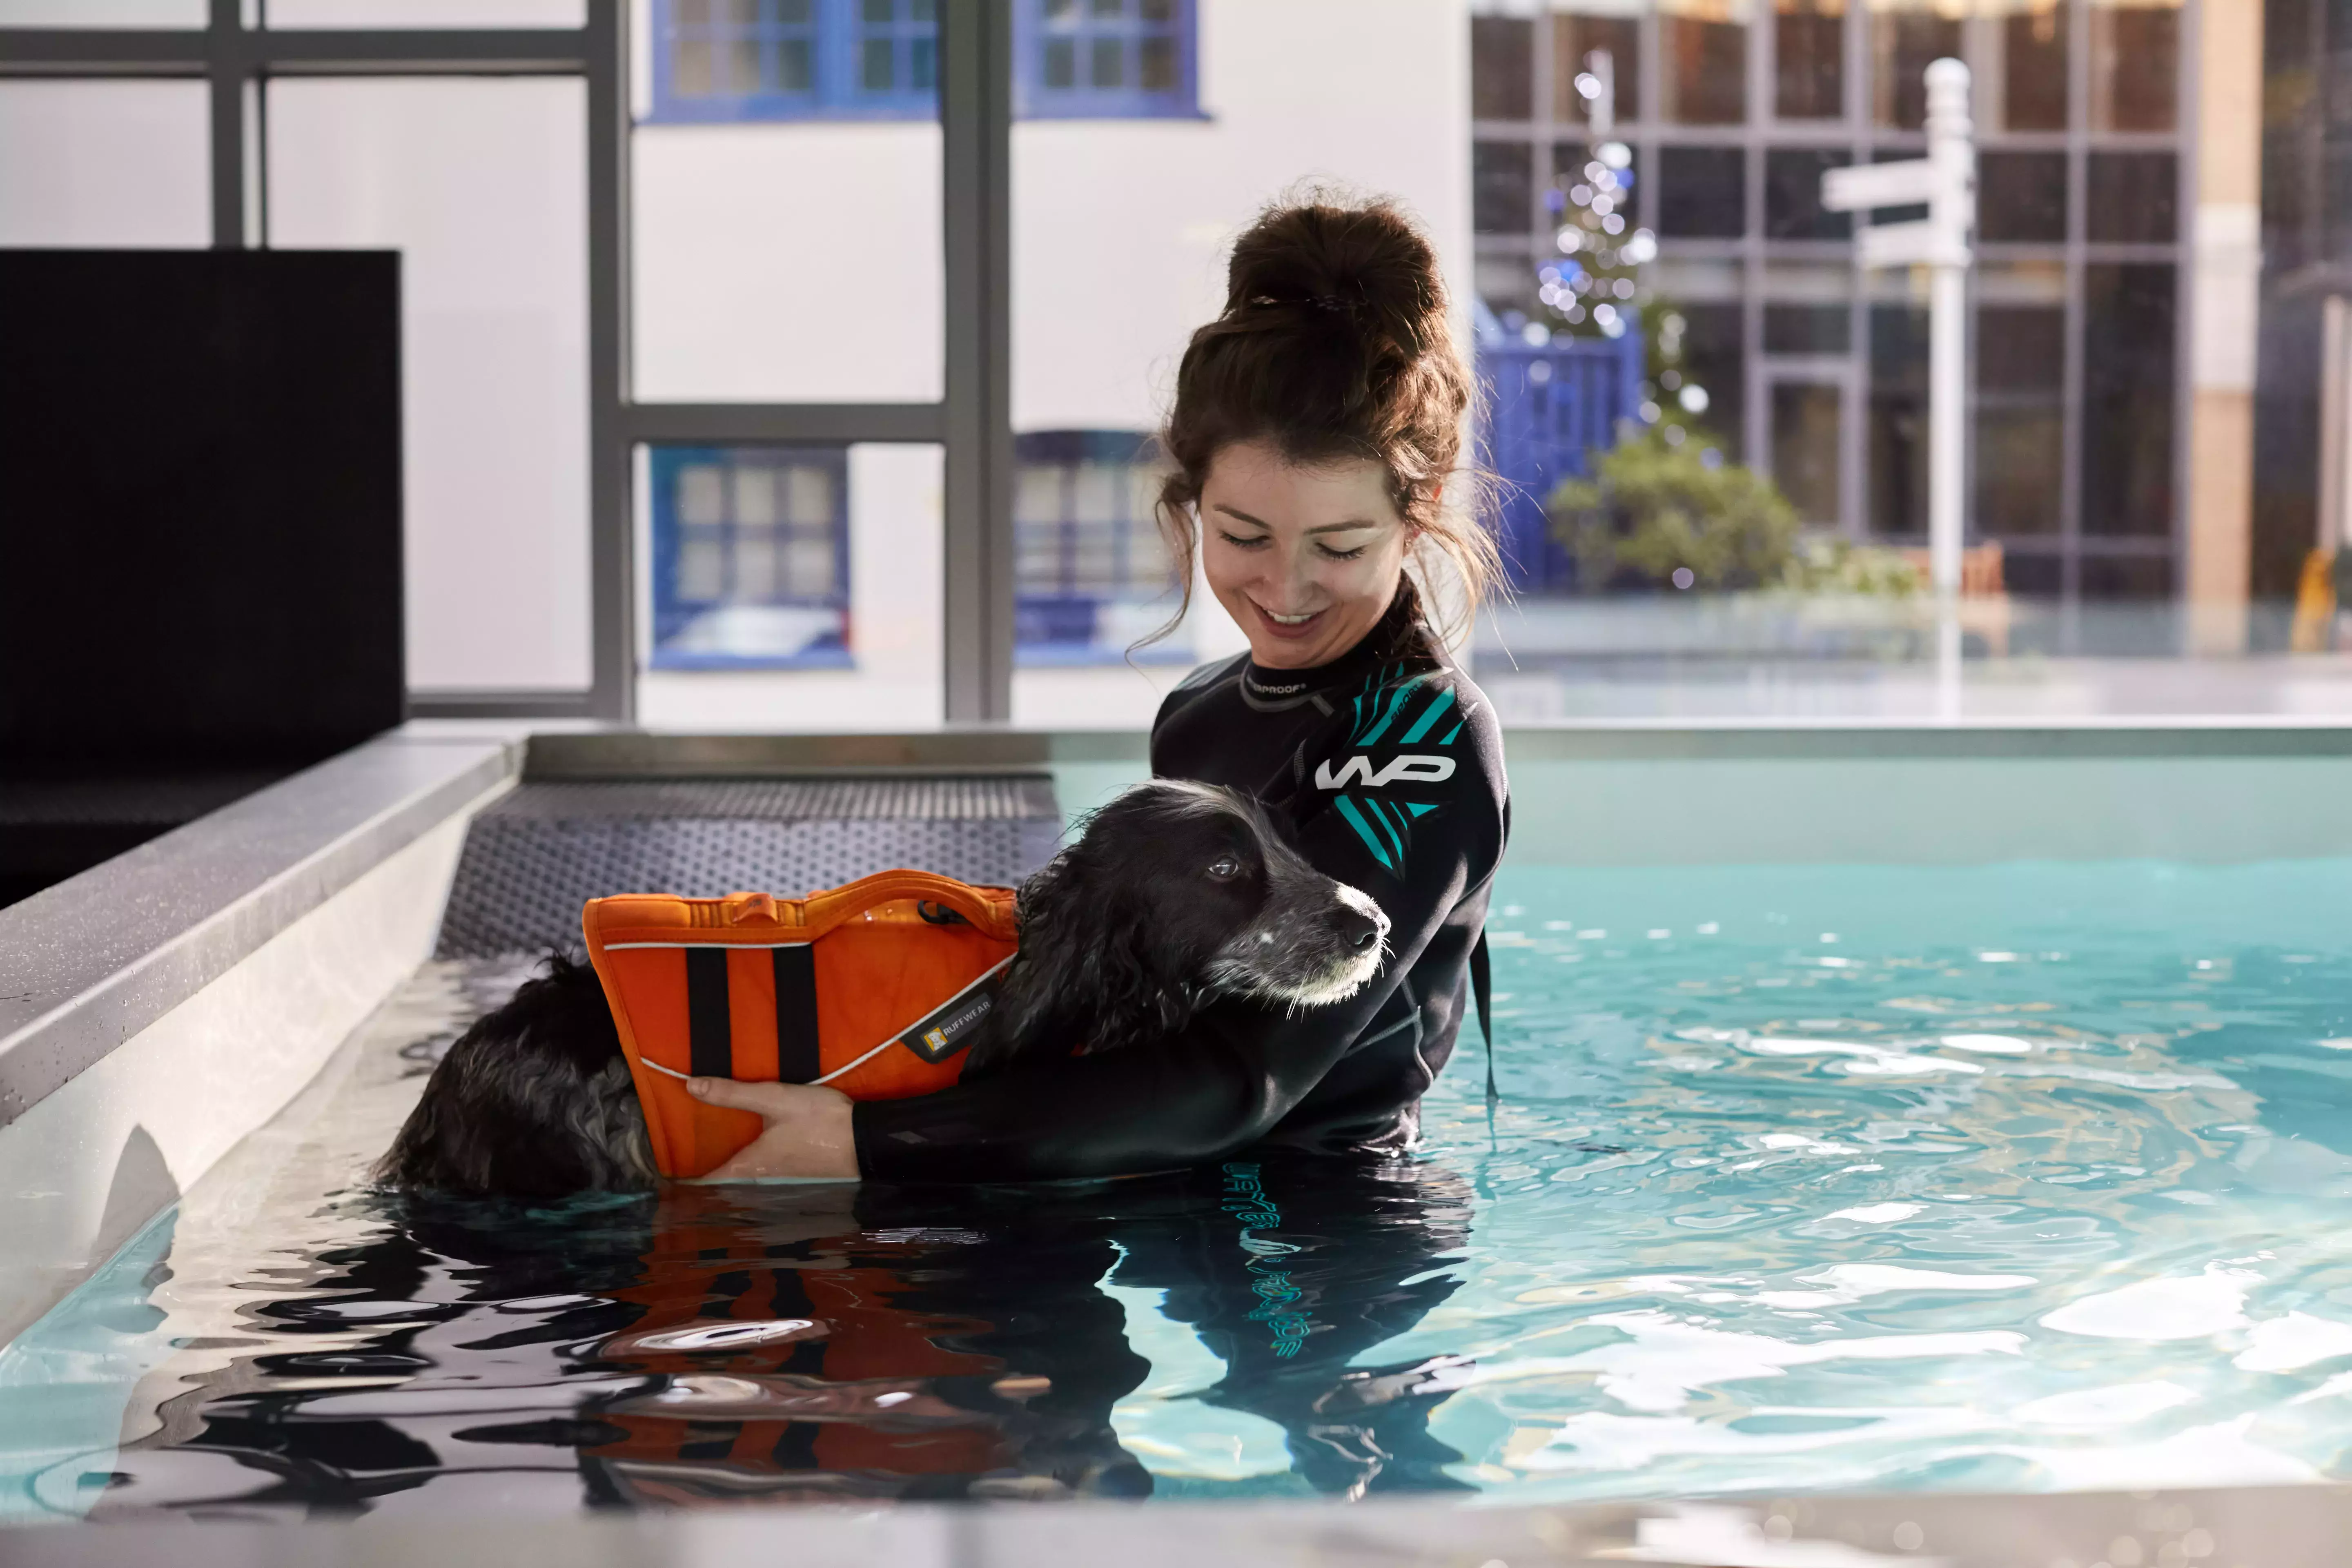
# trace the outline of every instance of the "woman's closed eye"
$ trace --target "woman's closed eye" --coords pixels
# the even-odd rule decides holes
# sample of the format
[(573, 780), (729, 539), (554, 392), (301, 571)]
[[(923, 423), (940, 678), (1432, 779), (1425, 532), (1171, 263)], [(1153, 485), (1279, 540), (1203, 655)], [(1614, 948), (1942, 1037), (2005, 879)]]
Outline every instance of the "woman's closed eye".
[(1228, 544), (1240, 549), (1254, 550), (1270, 542), (1271, 535), (1243, 536), (1220, 529), (1219, 537)]

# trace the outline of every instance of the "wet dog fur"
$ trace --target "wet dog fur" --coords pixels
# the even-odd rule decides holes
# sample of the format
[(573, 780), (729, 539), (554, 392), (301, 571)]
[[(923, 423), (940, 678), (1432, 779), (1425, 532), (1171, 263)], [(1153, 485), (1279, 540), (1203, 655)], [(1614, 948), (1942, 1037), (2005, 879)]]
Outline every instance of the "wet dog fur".
[[(1019, 889), (1020, 948), (965, 1066), (965, 1078), (1045, 1068), (1073, 1055), (1146, 1047), (1180, 1032), (1200, 1008), (1221, 997), (1244, 997), (1287, 1011), (1328, 1005), (1351, 995), (1371, 978), (1384, 957), (1388, 921), (1370, 898), (1317, 871), (1288, 846), (1262, 806), (1236, 791), (1178, 781), (1156, 781), (1129, 790), (1089, 817), (1083, 834)], [(480, 1018), (450, 1046), (374, 1176), (385, 1185), (452, 1194), (551, 1198), (580, 1192), (644, 1190), (656, 1182), (641, 1109), (600, 983), (590, 966), (558, 953), (504, 1005)]]

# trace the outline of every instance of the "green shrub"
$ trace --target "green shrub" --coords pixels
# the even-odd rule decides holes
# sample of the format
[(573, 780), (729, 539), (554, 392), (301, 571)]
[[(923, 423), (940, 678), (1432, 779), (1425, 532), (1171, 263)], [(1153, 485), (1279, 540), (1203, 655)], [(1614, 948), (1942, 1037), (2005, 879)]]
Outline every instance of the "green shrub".
[[(1673, 445), (1655, 428), (1598, 457), (1593, 478), (1563, 480), (1545, 503), (1552, 534), (1576, 560), (1580, 584), (1588, 591), (1679, 587), (1715, 592), (1778, 588), (1815, 594), (1843, 593), (1900, 596), (1916, 590), (1917, 574), (1897, 552), (1835, 539), (1801, 540), (1797, 512), (1768, 477), (1721, 458), (1718, 451), (1696, 433)], [(1688, 570), (1690, 581), (1675, 584), (1676, 571)]]

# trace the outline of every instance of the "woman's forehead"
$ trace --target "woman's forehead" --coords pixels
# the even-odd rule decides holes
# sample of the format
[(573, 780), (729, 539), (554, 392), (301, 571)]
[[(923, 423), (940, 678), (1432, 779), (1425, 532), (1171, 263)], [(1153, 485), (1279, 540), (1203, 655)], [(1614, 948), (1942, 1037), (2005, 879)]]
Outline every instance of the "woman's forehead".
[(1313, 463), (1292, 462), (1264, 443), (1244, 441), (1223, 448), (1212, 463), (1202, 491), (1202, 507), (1227, 520), (1250, 522), (1281, 532), (1377, 529), (1400, 523), (1382, 466), (1367, 458), (1339, 458)]

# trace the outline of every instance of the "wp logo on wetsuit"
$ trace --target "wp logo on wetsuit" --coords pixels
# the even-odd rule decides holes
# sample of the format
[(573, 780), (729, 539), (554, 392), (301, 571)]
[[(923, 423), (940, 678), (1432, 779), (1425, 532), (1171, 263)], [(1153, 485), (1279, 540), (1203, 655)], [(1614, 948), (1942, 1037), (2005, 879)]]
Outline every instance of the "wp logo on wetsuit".
[(1358, 753), (1335, 772), (1328, 759), (1318, 764), (1315, 783), (1322, 790), (1339, 790), (1353, 781), (1360, 781), (1364, 788), (1378, 789), (1401, 782), (1434, 784), (1448, 780), (1455, 771), (1455, 762), (1450, 757), (1424, 755), (1399, 755), (1375, 772), (1370, 757)]

